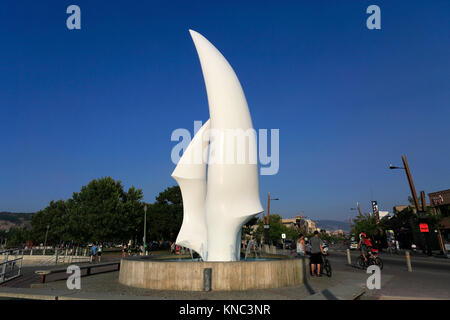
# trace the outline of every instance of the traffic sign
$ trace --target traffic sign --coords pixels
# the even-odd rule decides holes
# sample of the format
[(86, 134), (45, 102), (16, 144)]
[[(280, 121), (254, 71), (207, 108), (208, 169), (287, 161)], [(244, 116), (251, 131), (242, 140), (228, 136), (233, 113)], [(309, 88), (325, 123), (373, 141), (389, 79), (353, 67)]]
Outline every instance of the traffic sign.
[(282, 235), (282, 239), (286, 239), (286, 234), (284, 232)]
[(422, 232), (429, 232), (428, 224), (424, 223), (420, 223), (422, 224), (419, 224), (420, 230)]

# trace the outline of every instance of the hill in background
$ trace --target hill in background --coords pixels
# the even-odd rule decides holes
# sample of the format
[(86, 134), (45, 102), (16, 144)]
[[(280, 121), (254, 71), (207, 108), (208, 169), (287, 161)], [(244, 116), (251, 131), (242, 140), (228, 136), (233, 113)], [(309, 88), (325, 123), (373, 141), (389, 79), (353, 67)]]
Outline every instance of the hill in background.
[(0, 230), (8, 230), (11, 228), (16, 227), (14, 228), (23, 227), (29, 227), (31, 226), (30, 221), (31, 221), (31, 217), (33, 213), (20, 213), (4, 212), (0, 212)]
[(347, 233), (350, 231), (350, 227), (348, 222), (332, 220), (315, 220), (316, 224), (317, 227), (332, 232), (338, 230), (342, 230)]

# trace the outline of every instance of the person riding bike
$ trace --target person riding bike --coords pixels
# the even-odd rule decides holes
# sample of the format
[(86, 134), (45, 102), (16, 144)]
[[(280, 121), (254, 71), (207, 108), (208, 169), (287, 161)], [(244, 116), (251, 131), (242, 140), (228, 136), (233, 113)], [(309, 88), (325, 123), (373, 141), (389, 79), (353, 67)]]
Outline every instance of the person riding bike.
[(361, 232), (360, 235), (360, 240), (358, 244), (358, 248), (359, 247), (361, 251), (361, 255), (363, 256), (365, 262), (367, 262), (367, 256), (370, 255), (371, 250), (373, 246), (370, 240), (370, 239), (365, 233)]

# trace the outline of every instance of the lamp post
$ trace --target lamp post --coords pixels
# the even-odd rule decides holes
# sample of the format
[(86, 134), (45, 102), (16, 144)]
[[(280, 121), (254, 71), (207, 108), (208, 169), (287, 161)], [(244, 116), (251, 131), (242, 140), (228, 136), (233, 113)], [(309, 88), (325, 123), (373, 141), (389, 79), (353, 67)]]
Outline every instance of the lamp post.
[(394, 166), (391, 164), (388, 168), (392, 170), (397, 169), (404, 169), (407, 177), (411, 192), (416, 210), (417, 212), (421, 212), (418, 199), (415, 188), (409, 168), (406, 156), (402, 154), (402, 161), (404, 165), (404, 167), (400, 167)]
[(263, 216), (263, 221), (265, 232), (266, 243), (269, 244), (270, 244), (269, 235), (270, 224), (269, 226), (270, 219), (270, 201), (273, 200), (279, 200), (279, 198), (271, 198), (270, 196), (270, 192), (268, 192), (267, 213), (267, 217), (265, 221)]
[[(413, 181), (409, 167), (407, 159), (405, 155), (402, 155), (402, 161), (404, 166), (402, 167), (393, 166), (391, 163), (389, 167), (391, 170), (398, 169), (404, 169), (407, 177), (411, 192), (413, 198), (414, 204), (416, 210), (416, 214), (420, 217), (420, 212), (425, 212), (426, 210), (426, 204), (425, 195), (423, 191), (421, 194), (422, 206), (420, 206), (419, 202)], [(426, 250), (428, 255), (431, 255), (431, 248), (429, 242), (429, 236), (428, 233), (426, 237), (425, 234), (423, 237), (425, 241)]]
[(144, 252), (145, 256), (147, 254), (146, 245), (146, 217), (147, 209), (147, 205), (145, 205), (144, 208), (144, 234), (143, 239), (144, 245), (143, 243), (144, 247)]
[(359, 215), (359, 217), (362, 217), (362, 215), (359, 202), (357, 202), (357, 208)]
[(45, 255), (46, 251), (46, 245), (48, 233), (49, 228), (49, 224), (47, 224), (46, 231), (45, 239), (44, 244), (44, 248), (43, 255)]

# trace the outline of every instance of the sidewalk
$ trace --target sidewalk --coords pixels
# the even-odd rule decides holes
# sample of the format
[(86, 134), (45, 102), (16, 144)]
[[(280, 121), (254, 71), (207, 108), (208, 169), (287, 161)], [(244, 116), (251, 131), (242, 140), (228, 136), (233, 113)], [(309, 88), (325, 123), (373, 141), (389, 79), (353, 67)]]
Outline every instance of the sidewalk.
[(222, 291), (200, 292), (165, 291), (134, 288), (121, 285), (118, 281), (118, 272), (105, 273), (81, 278), (81, 290), (67, 290), (66, 281), (59, 281), (42, 284), (33, 285), (33, 288), (16, 288), (0, 287), (0, 297), (27, 299), (60, 300), (74, 299), (127, 300), (131, 299), (164, 300), (249, 300), (297, 300), (320, 299), (332, 300), (353, 299), (365, 292), (366, 275), (361, 273), (352, 270), (344, 272), (340, 271), (334, 273), (331, 279), (325, 276), (312, 278), (306, 284), (297, 286), (280, 288), (242, 291)]

